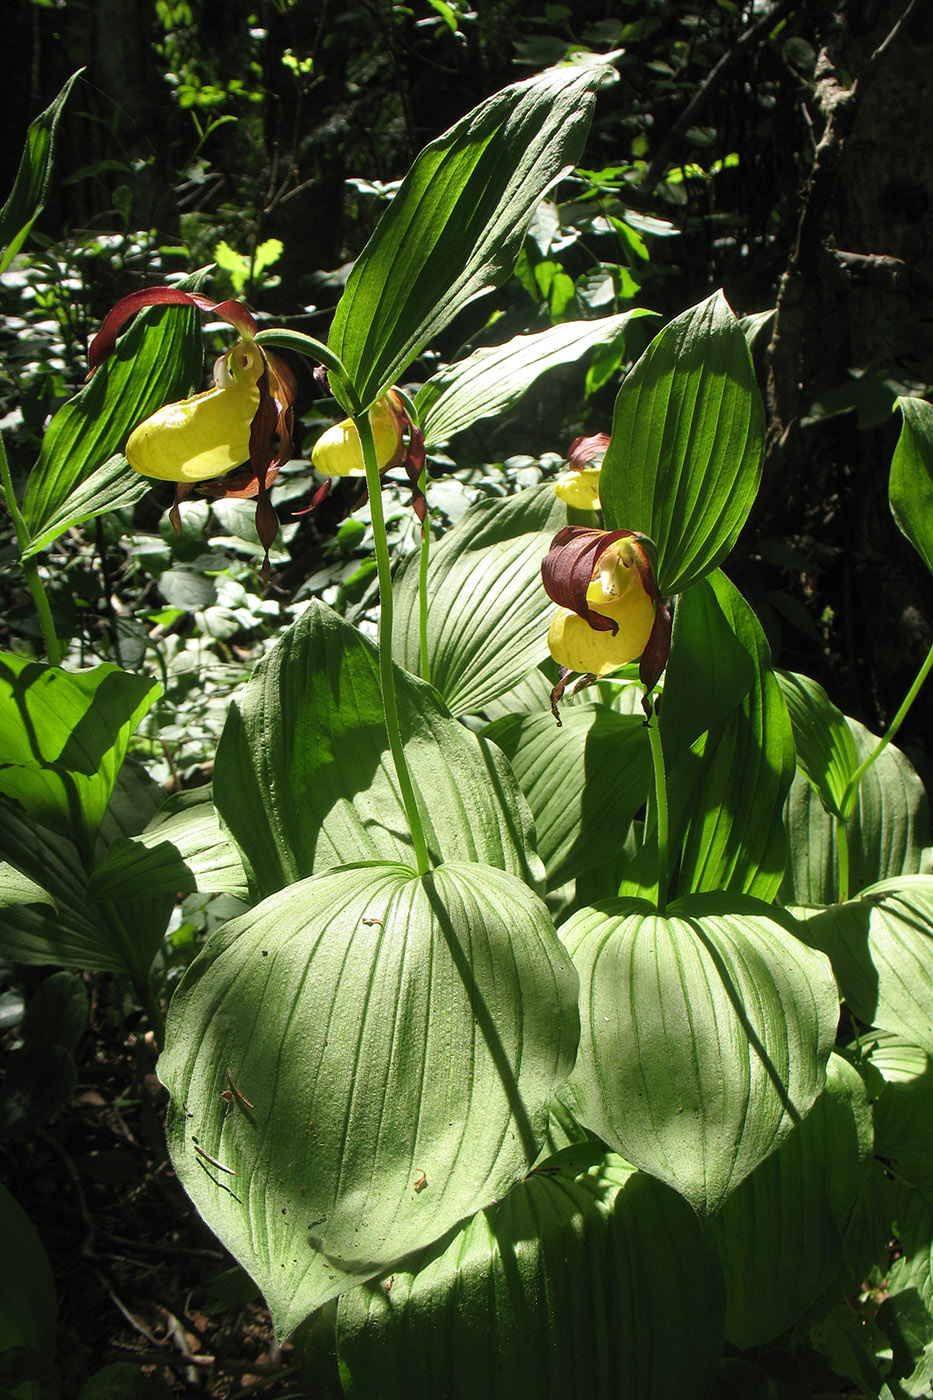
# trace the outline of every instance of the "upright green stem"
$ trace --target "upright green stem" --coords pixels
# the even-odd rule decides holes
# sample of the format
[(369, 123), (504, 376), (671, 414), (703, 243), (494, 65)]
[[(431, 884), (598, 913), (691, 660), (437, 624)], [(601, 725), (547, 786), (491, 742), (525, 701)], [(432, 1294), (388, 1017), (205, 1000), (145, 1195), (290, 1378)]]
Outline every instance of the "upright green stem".
[(847, 803), (851, 795), (857, 790), (862, 777), (894, 738), (907, 715), (923, 683), (933, 667), (933, 647), (931, 647), (901, 705), (887, 730), (870, 754), (858, 767), (848, 782), (841, 806), (843, 810), (847, 810)]
[(654, 770), (657, 823), (658, 867), (658, 888), (657, 905), (659, 914), (663, 916), (666, 912), (667, 892), (669, 880), (669, 828), (666, 774), (662, 743), (658, 728), (657, 714), (652, 708), (648, 715), (647, 726)]
[(354, 418), (362, 447), (370, 504), (380, 597), (380, 612), (378, 632), (380, 677), (386, 730), (401, 794), (411, 834), (418, 874), (423, 875), (431, 868), (420, 814), (403, 746), (398, 711), (392, 655), (393, 600), (390, 561), (381, 494), (381, 485), (373, 435), (367, 412)]
[[(428, 576), (430, 549), (430, 520), (427, 514), (422, 529), (419, 574), (419, 632), (420, 654), (420, 674), (424, 680), (430, 682), (431, 678), (428, 645)], [(419, 480), (419, 490), (425, 495), (427, 472), (422, 470)]]
[(839, 903), (845, 903), (849, 897), (850, 869), (848, 835), (846, 822), (837, 816), (834, 820), (838, 865), (838, 886), (837, 895)]
[[(61, 648), (55, 632), (50, 606), (39, 573), (35, 557), (20, 560), (35, 607), (42, 632), (49, 664), (57, 666), (61, 664), (62, 656)], [(20, 554), (25, 554), (31, 542), (29, 531), (16, 500), (8, 461), (2, 436), (0, 434), (0, 472), (5, 500), (13, 522)]]

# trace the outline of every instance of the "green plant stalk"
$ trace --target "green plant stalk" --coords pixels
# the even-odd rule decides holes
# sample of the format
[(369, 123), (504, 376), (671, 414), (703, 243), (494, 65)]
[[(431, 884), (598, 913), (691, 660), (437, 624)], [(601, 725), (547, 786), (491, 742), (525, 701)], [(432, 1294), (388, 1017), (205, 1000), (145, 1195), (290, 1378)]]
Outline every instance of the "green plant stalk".
[[(57, 666), (61, 664), (62, 652), (55, 630), (48, 598), (41, 580), (36, 559), (32, 557), (20, 561), (36, 610), (42, 633), (49, 665)], [(0, 474), (2, 478), (4, 495), (14, 526), (17, 542), (21, 555), (25, 553), (31, 542), (29, 532), (16, 499), (2, 435), (0, 435)]]
[(271, 328), (259, 332), (255, 337), (256, 343), (265, 346), (290, 350), (314, 361), (323, 364), (334, 381), (339, 384), (346, 405), (350, 405), (350, 411), (355, 413), (359, 403), (342, 361), (323, 343), (303, 333), (285, 328)]
[(907, 715), (921, 687), (933, 667), (933, 647), (931, 647), (892, 722), (871, 753), (858, 767), (848, 781), (840, 807), (842, 811), (850, 811), (849, 804), (857, 790), (864, 773), (873, 765), (887, 746), (894, 738)]
[[(647, 727), (653, 762), (657, 817), (658, 879), (657, 910), (662, 917), (666, 914), (667, 894), (669, 879), (669, 822), (665, 764), (662, 743), (658, 728), (656, 712), (652, 706), (648, 711)], [(646, 710), (651, 704), (650, 699), (646, 696)]]
[[(419, 569), (419, 626), (420, 672), (422, 678), (429, 683), (431, 679), (428, 643), (428, 599), (427, 592), (430, 549), (430, 519), (427, 514), (421, 529), (421, 545)], [(427, 474), (424, 468), (419, 476), (419, 488), (426, 501), (426, 490)]]
[(431, 868), (422, 822), (403, 746), (398, 711), (392, 655), (392, 637), (393, 621), (391, 569), (381, 493), (381, 484), (373, 435), (368, 413), (363, 413), (353, 419), (361, 441), (370, 502), (380, 599), (380, 613), (378, 629), (380, 679), (387, 734), (414, 850), (416, 867), (419, 875), (425, 875)]
[(157, 1047), (161, 1048), (164, 1044), (165, 1023), (161, 1007), (152, 987), (148, 976), (140, 976), (133, 968), (133, 943), (122, 916), (113, 901), (103, 901), (104, 915), (122, 953), (129, 977), (141, 1006), (147, 1014)]
[(838, 880), (837, 897), (839, 903), (845, 903), (849, 897), (850, 873), (849, 847), (847, 825), (843, 819), (836, 817), (834, 821), (838, 866)]

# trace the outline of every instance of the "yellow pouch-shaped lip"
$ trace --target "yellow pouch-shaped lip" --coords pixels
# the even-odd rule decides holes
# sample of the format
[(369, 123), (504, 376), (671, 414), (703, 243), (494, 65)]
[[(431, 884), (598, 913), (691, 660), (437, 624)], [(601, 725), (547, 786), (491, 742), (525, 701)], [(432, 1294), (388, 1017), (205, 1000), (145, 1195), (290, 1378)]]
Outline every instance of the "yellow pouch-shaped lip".
[(619, 596), (607, 599), (599, 577), (587, 589), (587, 603), (591, 610), (616, 622), (617, 632), (596, 630), (581, 616), (569, 609), (560, 608), (551, 624), (548, 635), (548, 647), (553, 658), (560, 665), (580, 674), (607, 675), (622, 665), (640, 658), (645, 649), (654, 626), (655, 604), (645, 591), (636, 572), (632, 570), (629, 584)]
[(558, 498), (574, 508), (585, 510), (600, 510), (599, 485), (601, 466), (572, 470), (561, 473), (554, 481), (554, 491)]
[[(324, 432), (313, 447), (311, 457), (313, 467), (323, 475), (341, 477), (365, 475), (361, 441), (351, 419), (345, 419)], [(370, 421), (373, 432), (378, 466), (380, 470), (389, 465), (396, 456), (401, 439), (401, 429), (396, 413), (386, 397), (377, 401), (370, 410)]]
[(180, 402), (166, 405), (137, 427), (127, 441), (125, 453), (130, 465), (143, 476), (164, 480), (193, 483), (219, 477), (248, 460), (251, 424), (259, 406), (260, 394), (258, 384), (264, 365), (261, 352), (257, 346), (241, 344), (223, 358), (214, 373), (219, 386)]

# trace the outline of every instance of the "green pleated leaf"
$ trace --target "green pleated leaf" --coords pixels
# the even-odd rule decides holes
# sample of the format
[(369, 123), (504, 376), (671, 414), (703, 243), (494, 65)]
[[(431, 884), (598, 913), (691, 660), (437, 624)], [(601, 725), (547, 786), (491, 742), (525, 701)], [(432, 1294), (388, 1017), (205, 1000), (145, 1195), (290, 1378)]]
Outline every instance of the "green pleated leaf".
[[(122, 451), (130, 431), (166, 403), (187, 397), (200, 383), (203, 365), (202, 341), (196, 312), (182, 307), (156, 307), (139, 314), (118, 342), (116, 353), (96, 371), (88, 384), (53, 416), (42, 442), (39, 459), (29, 475), (22, 511), (32, 539), (46, 547), (77, 519), (87, 519), (100, 503), (106, 510), (136, 498), (137, 483), (131, 469), (111, 460)], [(193, 291), (202, 279), (197, 273), (181, 285)], [(92, 484), (88, 480), (107, 464)], [(125, 471), (125, 486), (119, 482)]]
[(618, 713), (601, 704), (564, 706), (562, 727), (558, 728), (549, 708), (535, 714), (517, 714), (497, 721), (483, 732), (506, 754), (534, 816), (537, 848), (547, 870), (547, 889), (555, 889), (583, 872), (615, 856), (637, 811), (644, 804), (651, 782), (650, 748), (643, 718)]
[(717, 1261), (692, 1212), (673, 1192), (594, 1144), (562, 1153), (440, 1245), (420, 1257), (415, 1267), (341, 1297), (338, 1312), (338, 1349), (347, 1394), (355, 1400), (504, 1400), (637, 1397), (642, 1400), (705, 1395), (722, 1348), (722, 1296)]
[(578, 1120), (632, 1162), (676, 1188), (701, 1215), (712, 1214), (808, 1113), (822, 1088), (838, 1017), (838, 997), (828, 963), (794, 936), (791, 923), (761, 903), (735, 896), (701, 895), (678, 901), (664, 918), (636, 900), (610, 901), (575, 912), (560, 931), (581, 976), (581, 1043), (576, 1066), (564, 1096)]
[(582, 151), (597, 91), (606, 69), (569, 67), (550, 69), (494, 94), (421, 152), (353, 268), (333, 320), (327, 346), (342, 360), (363, 409), (369, 406), (473, 297), (502, 283), (511, 271), (533, 212), (548, 188), (574, 165)]
[(4, 1185), (0, 1182), (0, 1236), (3, 1240), (4, 1266), (0, 1273), (0, 1353), (11, 1347), (25, 1347), (54, 1354), (56, 1323), (56, 1301), (54, 1280), (48, 1258), (35, 1228), (25, 1213)]
[(845, 1225), (866, 1183), (873, 1147), (872, 1114), (865, 1085), (855, 1068), (834, 1054), (828, 1062), (826, 1087), (803, 1122), (776, 1151), (739, 1186), (709, 1225), (710, 1236), (719, 1253), (726, 1282), (727, 1311), (726, 1336), (741, 1350), (773, 1340), (793, 1324), (835, 1278), (840, 1269)]
[[(88, 874), (74, 839), (40, 825), (0, 802), (0, 848), (19, 872), (45, 890), (48, 897), (41, 905), (32, 902), (0, 906), (0, 956), (22, 963), (128, 973), (137, 980), (144, 979), (160, 946), (173, 902), (173, 896), (137, 887), (133, 898), (116, 911), (88, 901)], [(118, 807), (131, 764), (124, 764), (101, 829), (104, 834), (119, 827), (110, 814)]]
[(669, 323), (623, 381), (616, 403), (610, 445), (602, 465), (600, 495), (607, 527), (640, 531), (656, 542), (658, 554), (657, 578), (662, 594), (678, 594), (713, 568), (728, 554), (746, 519), (758, 489), (764, 430), (764, 414), (744, 333), (720, 292)]
[(178, 1176), (208, 1223), (263, 1290), (280, 1337), (328, 1299), (387, 1270), (505, 1193), (533, 1162), (546, 1133), (549, 1098), (572, 1064), (578, 1032), (575, 973), (542, 902), (515, 877), (489, 867), (450, 864), (420, 878), (401, 865), (376, 864), (340, 869), (291, 886), (217, 932), (186, 973), (171, 1004), (159, 1074), (172, 1096), (168, 1122), (169, 1147)]
[(876, 1154), (891, 1166), (897, 1178), (908, 1190), (922, 1192), (933, 1206), (933, 1055), (888, 1031), (871, 1035), (868, 1050), (868, 1062), (883, 1078), (884, 1086), (874, 1106)]
[[(546, 636), (555, 610), (541, 583), (541, 563), (555, 533), (567, 523), (567, 508), (546, 484), (503, 499), (482, 501), (470, 508), (459, 523), (431, 548), (427, 588), (429, 677), (454, 715), (474, 713), (513, 687), (548, 655)], [(418, 598), (418, 560), (408, 559), (398, 587), (394, 647), (397, 659), (413, 673), (421, 674)]]
[(723, 721), (748, 693), (756, 679), (756, 631), (748, 617), (749, 607), (719, 571), (686, 590), (676, 602), (670, 657), (664, 675), (664, 694), (659, 721), (666, 762), (670, 765), (705, 732)]
[(433, 375), (415, 397), (427, 448), (444, 442), (483, 418), (502, 413), (511, 408), (540, 376), (551, 368), (577, 360), (593, 347), (621, 339), (630, 320), (654, 313), (639, 307), (631, 311), (599, 319), (562, 322), (535, 333), (517, 336), (502, 345), (485, 347)]
[(884, 881), (863, 891), (860, 897), (813, 914), (802, 927), (802, 936), (830, 958), (840, 991), (854, 1015), (865, 1024), (893, 1032), (928, 1052), (933, 1052), (933, 877), (916, 876)]
[(889, 485), (889, 498), (892, 512), (899, 528), (921, 556), (929, 569), (933, 572), (933, 404), (919, 398), (901, 397), (896, 401), (903, 418), (901, 433), (892, 461)]
[(52, 177), (56, 127), (75, 80), (84, 69), (80, 69), (71, 76), (51, 105), (30, 124), (23, 153), (12, 191), (0, 212), (0, 275), (6, 270), (28, 235), (33, 224), (45, 205)]
[(850, 816), (856, 802), (856, 791), (848, 792), (848, 785), (856, 770), (859, 761), (852, 733), (844, 715), (830, 700), (823, 687), (809, 677), (779, 670), (776, 674), (784, 695), (793, 728), (798, 765), (819, 795), (827, 812), (844, 820)]
[(222, 831), (212, 799), (210, 786), (178, 793), (168, 799), (138, 838), (114, 842), (94, 871), (88, 885), (88, 898), (92, 900), (122, 900), (136, 898), (142, 886), (152, 894), (192, 892), (228, 893), (243, 899), (248, 899), (248, 883), (237, 849)]
[[(776, 894), (784, 874), (787, 842), (780, 816), (795, 768), (792, 732), (782, 694), (771, 669), (769, 647), (753, 611), (726, 577), (717, 571), (681, 598), (691, 628), (697, 615), (704, 630), (714, 602), (720, 619), (732, 636), (729, 647), (719, 642), (710, 660), (723, 656), (723, 698), (734, 699), (746, 685), (746, 694), (673, 764), (668, 777), (671, 839), (678, 893), (731, 890), (770, 902)], [(706, 688), (715, 684), (708, 665), (696, 670), (697, 688), (693, 699), (679, 663), (674, 697), (665, 690), (660, 713), (669, 713), (666, 733), (690, 737), (692, 710), (704, 719), (715, 713), (716, 702), (706, 698)], [(706, 595), (706, 602), (698, 608), (693, 595)], [(688, 713), (685, 721), (677, 715), (678, 702)], [(649, 864), (647, 849), (640, 865)]]
[(28, 877), (7, 861), (1, 861), (0, 866), (0, 908), (22, 904), (44, 904), (55, 908), (55, 901), (45, 888), (36, 881)]
[[(258, 667), (242, 693), (232, 702), (215, 758), (213, 796), (220, 818), (238, 847), (253, 890), (261, 896), (331, 866), (369, 859), (411, 859), (411, 842), (386, 736), (375, 645), (316, 600)], [(450, 718), (432, 688), (397, 669), (398, 706), (404, 742), (432, 859), (473, 859), (505, 868), (536, 884), (543, 872), (532, 849), (531, 816), (503, 754)]]
[[(932, 873), (929, 805), (924, 785), (906, 755), (890, 744), (860, 779), (855, 807), (846, 824), (849, 852), (849, 889), (857, 891), (882, 880), (900, 876)], [(780, 899), (785, 904), (830, 905), (838, 898), (838, 855), (833, 818), (828, 815), (815, 789), (801, 772), (797, 773), (787, 798), (784, 820), (788, 835), (788, 862)], [(857, 765), (876, 748), (879, 739), (854, 719), (845, 719), (854, 743)]]
[(90, 852), (111, 795), (131, 735), (160, 692), (156, 681), (126, 672), (109, 663), (84, 672), (68, 672), (9, 652), (0, 654), (0, 792), (13, 799), (26, 815), (73, 837), (85, 852)]
[(151, 489), (152, 483), (131, 470), (122, 454), (115, 454), (76, 486), (45, 521), (40, 532), (23, 552), (23, 559), (28, 558), (45, 549), (69, 529), (89, 519), (133, 505)]

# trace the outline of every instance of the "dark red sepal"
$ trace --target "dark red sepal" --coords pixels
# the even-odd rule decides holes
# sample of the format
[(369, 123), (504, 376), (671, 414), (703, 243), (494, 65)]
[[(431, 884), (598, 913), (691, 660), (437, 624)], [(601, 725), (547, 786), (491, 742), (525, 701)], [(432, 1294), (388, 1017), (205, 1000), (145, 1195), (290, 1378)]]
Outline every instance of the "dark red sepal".
[(106, 316), (99, 331), (90, 344), (88, 352), (89, 376), (113, 353), (119, 333), (130, 319), (139, 311), (151, 306), (174, 305), (193, 307), (203, 312), (213, 314), (233, 325), (246, 338), (254, 337), (257, 330), (256, 322), (245, 306), (234, 300), (217, 302), (197, 292), (188, 292), (172, 286), (141, 289), (119, 300)]
[(617, 632), (619, 626), (613, 620), (592, 611), (588, 606), (586, 594), (603, 553), (610, 545), (623, 538), (635, 538), (635, 532), (624, 530), (608, 531), (582, 526), (566, 526), (553, 539), (548, 553), (542, 562), (542, 579), (545, 590), (556, 603), (577, 613), (595, 630)]
[(661, 602), (657, 601), (654, 624), (646, 646), (639, 663), (639, 676), (642, 683), (648, 691), (652, 690), (667, 665), (671, 648), (672, 620), (670, 609)]

